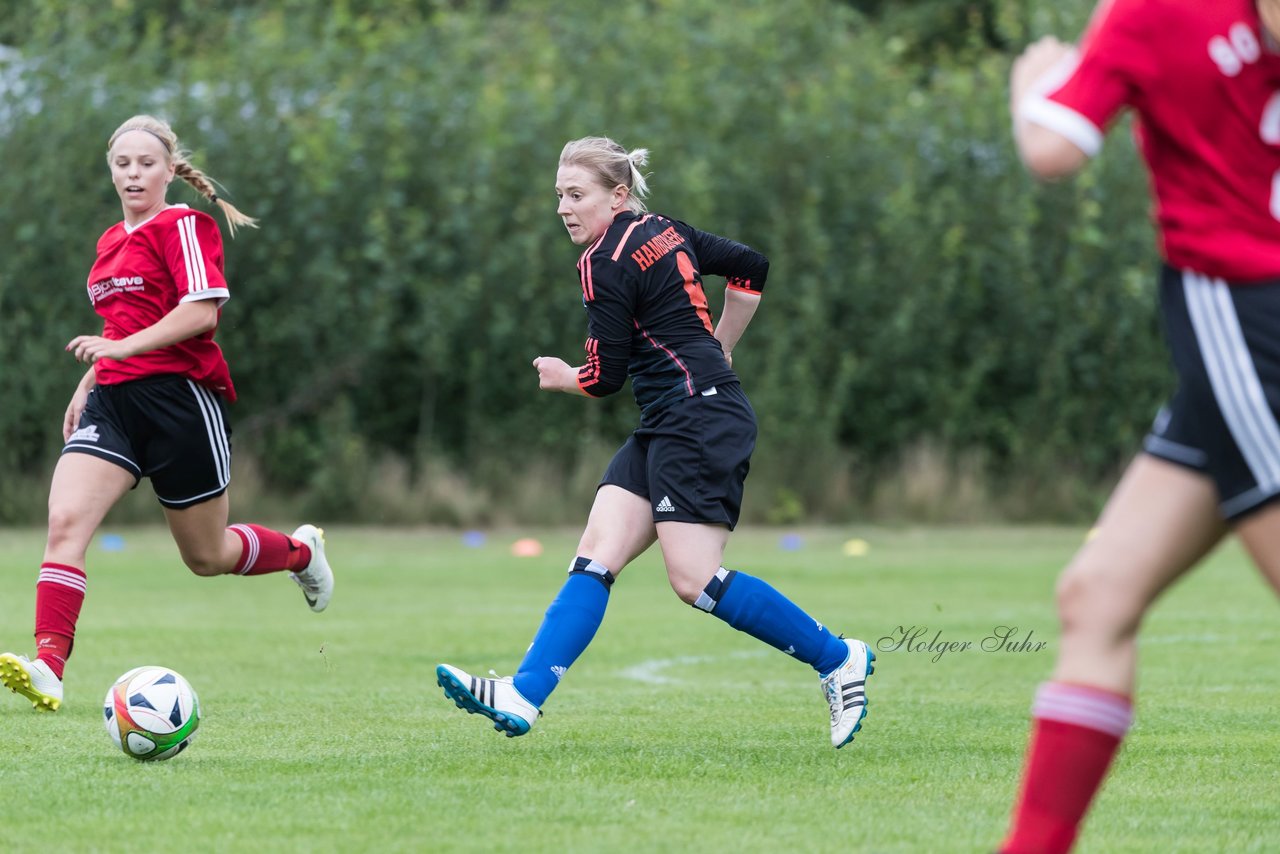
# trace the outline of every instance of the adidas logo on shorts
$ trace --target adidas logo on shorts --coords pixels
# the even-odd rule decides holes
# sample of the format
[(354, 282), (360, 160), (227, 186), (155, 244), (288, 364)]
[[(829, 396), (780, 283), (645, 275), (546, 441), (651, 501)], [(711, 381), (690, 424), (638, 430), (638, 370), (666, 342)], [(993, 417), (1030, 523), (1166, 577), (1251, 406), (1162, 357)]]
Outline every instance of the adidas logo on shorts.
[(670, 499), (669, 496), (664, 496), (656, 507), (656, 512), (662, 513), (665, 512), (675, 512), (675, 508)]
[(84, 441), (97, 443), (100, 439), (96, 425), (91, 424), (77, 430), (71, 434), (67, 441), (68, 443), (80, 441)]

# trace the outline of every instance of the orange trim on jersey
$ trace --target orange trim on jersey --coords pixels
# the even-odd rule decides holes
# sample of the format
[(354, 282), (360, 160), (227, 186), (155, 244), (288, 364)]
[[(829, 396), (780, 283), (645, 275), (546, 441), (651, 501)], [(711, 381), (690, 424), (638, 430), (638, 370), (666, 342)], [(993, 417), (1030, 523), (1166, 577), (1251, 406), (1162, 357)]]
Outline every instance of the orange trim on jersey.
[(631, 224), (624, 233), (611, 257), (611, 260), (617, 261), (626, 243), (634, 229), (641, 224), (652, 218), (652, 214), (648, 214), (643, 217), (638, 219)]
[(692, 260), (686, 252), (681, 251), (676, 253), (677, 267), (683, 279), (683, 286), (696, 313), (708, 333), (714, 333), (713, 325), (707, 300)]
[(577, 266), (579, 271), (583, 291), (584, 301), (591, 302), (594, 298), (594, 290), (590, 259), (591, 255), (605, 238), (607, 231), (582, 253)]
[(584, 345), (584, 350), (587, 354), (587, 360), (579, 370), (577, 378), (578, 387), (585, 393), (590, 394), (589, 387), (599, 383), (601, 371), (601, 365), (598, 354), (599, 344), (598, 340), (594, 338), (588, 338)]
[(751, 279), (730, 279), (726, 281), (726, 287), (733, 290), (754, 294), (758, 296), (763, 292), (759, 289), (751, 286)]

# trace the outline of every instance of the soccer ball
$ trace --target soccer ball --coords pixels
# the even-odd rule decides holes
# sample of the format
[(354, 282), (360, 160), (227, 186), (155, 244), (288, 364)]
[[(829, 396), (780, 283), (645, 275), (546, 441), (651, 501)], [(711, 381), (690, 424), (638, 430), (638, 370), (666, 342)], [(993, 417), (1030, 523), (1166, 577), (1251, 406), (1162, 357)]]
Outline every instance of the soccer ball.
[(156, 666), (134, 668), (121, 676), (109, 689), (104, 700), (105, 727), (112, 740), (125, 754), (140, 760), (163, 760), (178, 755), (191, 743), (200, 720), (199, 703), (195, 693), (187, 681), (173, 670)]

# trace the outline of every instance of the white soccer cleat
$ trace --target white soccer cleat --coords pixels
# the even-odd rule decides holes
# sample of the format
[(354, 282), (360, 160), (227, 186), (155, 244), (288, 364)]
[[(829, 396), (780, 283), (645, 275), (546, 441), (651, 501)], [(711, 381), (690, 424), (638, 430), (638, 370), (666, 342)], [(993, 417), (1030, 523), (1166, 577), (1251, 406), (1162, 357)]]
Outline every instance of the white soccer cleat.
[(855, 733), (859, 731), (866, 712), (865, 681), (874, 671), (874, 654), (863, 641), (852, 639), (843, 639), (849, 650), (846, 660), (840, 667), (821, 680), (821, 690), (830, 707), (832, 745), (838, 749), (851, 742)]
[(311, 560), (306, 569), (290, 573), (291, 579), (301, 587), (308, 605), (314, 612), (323, 612), (329, 603), (334, 587), (334, 577), (324, 552), (324, 530), (308, 523), (296, 528), (292, 536), (308, 545), (311, 551)]
[(469, 713), (481, 714), (493, 721), (495, 730), (506, 733), (509, 738), (526, 734), (540, 714), (539, 709), (523, 697), (514, 686), (511, 677), (499, 678), (476, 677), (449, 665), (442, 664), (437, 667), (437, 682), (443, 688), (445, 695)]
[(0, 656), (0, 684), (32, 701), (34, 708), (41, 711), (55, 712), (59, 709), (63, 698), (63, 690), (62, 681), (56, 676), (45, 662), (39, 659), (33, 661), (23, 656), (3, 652)]

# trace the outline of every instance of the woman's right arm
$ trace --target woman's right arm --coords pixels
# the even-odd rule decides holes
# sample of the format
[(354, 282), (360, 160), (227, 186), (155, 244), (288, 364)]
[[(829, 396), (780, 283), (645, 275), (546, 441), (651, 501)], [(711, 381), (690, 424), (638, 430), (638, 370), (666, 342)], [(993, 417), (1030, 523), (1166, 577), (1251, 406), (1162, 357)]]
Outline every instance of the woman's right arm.
[(732, 367), (732, 352), (756, 312), (769, 271), (769, 262), (766, 256), (747, 245), (684, 225), (689, 231), (700, 273), (725, 277), (725, 294), (722, 312), (712, 335), (719, 341), (728, 364)]
[(88, 394), (96, 383), (95, 369), (90, 367), (78, 384), (64, 415), (63, 434), (64, 442), (68, 441), (76, 429), (87, 401)]
[(1024, 164), (1038, 178), (1052, 180), (1069, 176), (1083, 167), (1088, 160), (1088, 154), (1062, 134), (1028, 119), (1023, 110), (1024, 102), (1043, 78), (1053, 69), (1073, 56), (1074, 48), (1051, 37), (1044, 37), (1027, 47), (1013, 64), (1010, 76), (1010, 104), (1015, 145)]
[(726, 288), (724, 305), (713, 335), (719, 340), (727, 362), (732, 368), (732, 351), (754, 315), (761, 298), (759, 293)]

